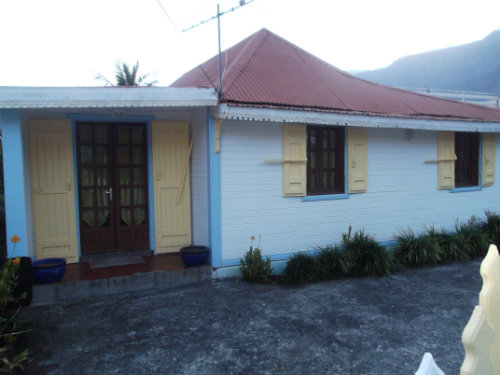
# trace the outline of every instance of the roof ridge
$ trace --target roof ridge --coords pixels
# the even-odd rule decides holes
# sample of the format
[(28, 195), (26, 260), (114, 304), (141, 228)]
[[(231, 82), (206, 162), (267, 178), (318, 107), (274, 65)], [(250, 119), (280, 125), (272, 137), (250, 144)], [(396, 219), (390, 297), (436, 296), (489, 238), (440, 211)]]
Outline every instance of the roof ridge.
[[(228, 67), (227, 74), (227, 78), (226, 82), (228, 83), (225, 90), (229, 90), (232, 85), (242, 73), (244, 69), (249, 63), (255, 54), (259, 47), (264, 41), (270, 33), (270, 31), (264, 28), (250, 36), (244, 46), (235, 57)], [(225, 72), (223, 70), (222, 75), (222, 83), (224, 87)], [(224, 51), (227, 59), (228, 49)], [(240, 59), (242, 59), (243, 64), (240, 64)]]

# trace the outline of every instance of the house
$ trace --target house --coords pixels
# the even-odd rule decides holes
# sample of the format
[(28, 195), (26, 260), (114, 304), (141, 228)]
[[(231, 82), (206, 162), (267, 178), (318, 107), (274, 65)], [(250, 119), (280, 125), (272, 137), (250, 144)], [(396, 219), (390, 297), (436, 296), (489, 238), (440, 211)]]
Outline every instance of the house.
[(63, 256), (76, 263), (83, 254), (113, 250), (151, 248), (155, 253), (174, 252), (191, 243), (211, 247), (211, 262), (218, 277), (232, 273), (249, 247), (251, 235), (260, 236), (262, 251), (274, 261), (285, 260), (296, 252), (339, 241), (350, 225), (355, 229), (363, 228), (382, 242), (390, 242), (394, 234), (408, 225), (418, 231), (425, 224), (453, 228), (455, 220), (466, 221), (473, 215), (482, 216), (486, 210), (500, 211), (499, 154), (500, 110), (408, 92), (358, 79), (324, 62), (264, 28), (222, 53), (223, 86), (220, 94), (217, 56), (184, 74), (168, 88), (0, 88), (0, 116), (4, 148), (7, 237), (17, 234), (21, 237), (15, 252), (35, 257)]

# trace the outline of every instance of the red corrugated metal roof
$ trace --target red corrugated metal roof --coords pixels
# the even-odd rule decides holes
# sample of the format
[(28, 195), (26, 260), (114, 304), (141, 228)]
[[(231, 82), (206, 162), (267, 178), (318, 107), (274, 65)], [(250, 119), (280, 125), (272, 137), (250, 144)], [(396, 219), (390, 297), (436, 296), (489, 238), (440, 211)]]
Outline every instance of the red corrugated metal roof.
[[(469, 121), (479, 121), (500, 122), (500, 111), (496, 109), (438, 98), (397, 89), (360, 79), (338, 69), (296, 46), (266, 29), (262, 29), (222, 53), (224, 102), (230, 105), (237, 105), (325, 111), (379, 116), (445, 119), (457, 119)], [(215, 56), (182, 76), (170, 86), (175, 87), (210, 87), (219, 88), (218, 67), (218, 58)]]

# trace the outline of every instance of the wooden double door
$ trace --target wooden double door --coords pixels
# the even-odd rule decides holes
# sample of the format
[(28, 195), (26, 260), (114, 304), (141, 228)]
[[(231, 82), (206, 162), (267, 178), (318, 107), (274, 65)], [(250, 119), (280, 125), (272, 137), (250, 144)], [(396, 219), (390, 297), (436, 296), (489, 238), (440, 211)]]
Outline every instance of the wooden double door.
[(147, 128), (145, 123), (112, 123), (78, 122), (76, 126), (77, 140), (77, 150), (80, 236), (82, 253), (86, 254), (100, 252), (149, 249), (148, 189), (147, 178)]

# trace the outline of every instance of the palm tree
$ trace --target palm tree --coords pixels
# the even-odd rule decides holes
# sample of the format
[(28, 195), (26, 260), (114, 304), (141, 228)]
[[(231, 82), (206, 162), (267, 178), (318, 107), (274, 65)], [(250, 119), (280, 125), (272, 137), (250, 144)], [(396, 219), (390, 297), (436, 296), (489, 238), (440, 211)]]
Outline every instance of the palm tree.
[(157, 80), (151, 81), (146, 81), (150, 74), (138, 75), (139, 61), (130, 69), (129, 65), (124, 62), (117, 61), (115, 64), (115, 83), (113, 83), (109, 80), (103, 75), (99, 73), (97, 75), (95, 78), (106, 83), (106, 85), (117, 86), (151, 86), (155, 85), (158, 81)]

